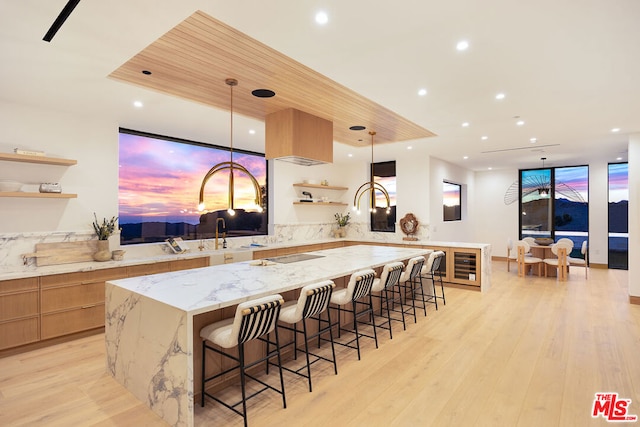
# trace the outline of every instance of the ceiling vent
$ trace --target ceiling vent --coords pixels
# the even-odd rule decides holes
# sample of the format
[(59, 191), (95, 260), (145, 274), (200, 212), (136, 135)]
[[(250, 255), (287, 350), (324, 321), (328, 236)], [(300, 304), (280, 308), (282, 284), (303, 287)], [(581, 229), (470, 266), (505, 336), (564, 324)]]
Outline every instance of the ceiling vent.
[(291, 108), (275, 112), (267, 115), (265, 122), (266, 139), (265, 144), (265, 155), (267, 159), (276, 159), (306, 166), (329, 163), (333, 163), (333, 123), (328, 120)]

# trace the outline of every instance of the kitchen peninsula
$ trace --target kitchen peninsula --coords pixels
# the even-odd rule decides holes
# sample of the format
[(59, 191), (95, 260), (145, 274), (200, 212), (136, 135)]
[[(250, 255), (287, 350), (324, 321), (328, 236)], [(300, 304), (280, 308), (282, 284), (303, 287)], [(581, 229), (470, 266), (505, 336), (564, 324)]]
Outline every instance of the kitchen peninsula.
[(431, 253), (429, 249), (420, 248), (365, 245), (356, 245), (342, 248), (322, 250), (311, 252), (321, 257), (294, 263), (271, 263), (263, 267), (253, 262), (243, 262), (106, 282), (106, 318), (105, 335), (108, 370), (112, 376), (171, 425), (190, 426), (194, 425), (194, 397), (200, 391), (194, 389), (194, 379), (199, 378), (199, 363), (201, 359), (198, 333), (202, 326), (225, 317), (232, 317), (233, 307), (243, 301), (275, 293), (285, 293), (320, 280), (335, 279), (339, 287), (344, 282), (344, 278), (363, 268), (378, 267), (393, 261), (403, 261), (412, 257)]

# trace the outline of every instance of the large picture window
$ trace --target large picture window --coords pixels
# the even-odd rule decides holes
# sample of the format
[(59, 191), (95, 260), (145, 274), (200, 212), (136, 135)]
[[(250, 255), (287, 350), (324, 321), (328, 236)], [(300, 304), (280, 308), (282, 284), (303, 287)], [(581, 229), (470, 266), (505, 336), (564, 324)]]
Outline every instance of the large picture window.
[(570, 238), (574, 243), (574, 255), (577, 256), (583, 241), (588, 239), (588, 166), (545, 168), (520, 171), (519, 189), (520, 199), (520, 237), (550, 237), (556, 241), (561, 238)]
[(235, 215), (228, 214), (228, 171), (219, 172), (206, 183), (204, 195), (205, 208), (202, 212), (198, 208), (200, 187), (206, 173), (215, 165), (229, 160), (229, 149), (196, 142), (124, 129), (120, 129), (119, 140), (119, 224), (122, 229), (121, 244), (159, 242), (173, 236), (191, 240), (214, 237), (216, 228), (230, 237), (267, 234), (267, 163), (263, 154), (234, 150), (234, 161), (247, 168), (256, 179), (262, 191), (262, 212), (257, 211), (253, 184), (250, 178), (239, 172), (234, 172), (235, 192)]
[(375, 163), (372, 166), (372, 180), (379, 183), (385, 187), (389, 195), (390, 201), (390, 213), (386, 213), (387, 204), (386, 199), (382, 193), (376, 190), (375, 195), (369, 195), (373, 199), (371, 205), (375, 207), (371, 212), (371, 231), (388, 232), (395, 232), (396, 212), (396, 166), (395, 161)]

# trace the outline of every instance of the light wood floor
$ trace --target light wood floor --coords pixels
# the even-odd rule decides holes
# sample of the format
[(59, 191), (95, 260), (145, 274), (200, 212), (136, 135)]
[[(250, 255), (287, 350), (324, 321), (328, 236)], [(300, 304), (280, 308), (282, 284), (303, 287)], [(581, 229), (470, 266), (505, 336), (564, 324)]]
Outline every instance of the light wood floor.
[[(355, 352), (339, 349), (337, 377), (327, 363), (314, 365), (314, 392), (308, 393), (305, 380), (285, 373), (288, 407), (282, 410), (280, 395), (264, 393), (250, 403), (249, 420), (252, 426), (300, 425), (311, 426), (565, 426), (607, 425), (604, 420), (590, 417), (595, 392), (618, 392), (620, 397), (632, 400), (630, 414), (640, 415), (640, 306), (628, 304), (627, 272), (590, 269), (589, 281), (585, 281), (583, 269), (575, 268), (565, 284), (549, 278), (518, 278), (515, 269), (507, 273), (505, 263), (495, 261), (493, 265), (492, 289), (483, 293), (447, 288), (447, 306), (437, 311), (430, 305), (428, 318), (421, 316), (404, 331), (396, 325), (394, 339), (390, 340), (387, 331), (380, 332), (380, 349), (365, 341), (362, 360), (357, 362)], [(105, 373), (103, 334), (0, 360), (0, 426), (148, 426), (165, 425), (162, 421)], [(241, 425), (241, 419), (209, 401), (204, 410), (196, 406), (197, 425)]]

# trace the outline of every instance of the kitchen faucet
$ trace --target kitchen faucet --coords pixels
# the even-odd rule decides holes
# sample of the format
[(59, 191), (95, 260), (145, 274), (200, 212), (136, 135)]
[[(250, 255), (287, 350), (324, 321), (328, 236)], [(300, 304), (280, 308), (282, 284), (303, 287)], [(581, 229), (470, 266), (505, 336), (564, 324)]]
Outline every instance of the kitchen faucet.
[(227, 245), (226, 240), (226, 226), (225, 219), (223, 218), (217, 218), (216, 222), (215, 233), (215, 250), (217, 250), (219, 245), (218, 241), (219, 237), (219, 223), (222, 222), (223, 232), (222, 236), (223, 238), (223, 248), (226, 248)]

